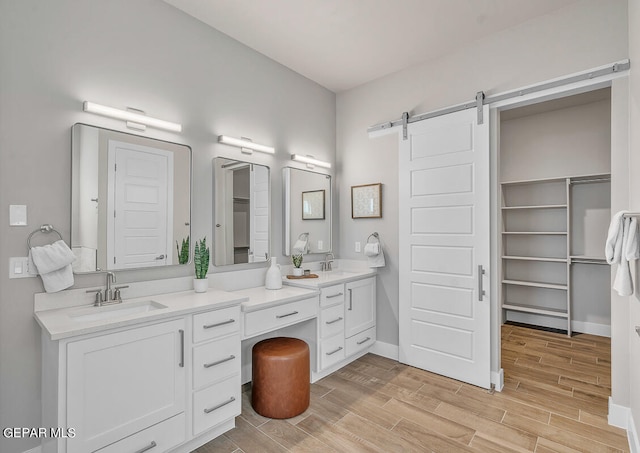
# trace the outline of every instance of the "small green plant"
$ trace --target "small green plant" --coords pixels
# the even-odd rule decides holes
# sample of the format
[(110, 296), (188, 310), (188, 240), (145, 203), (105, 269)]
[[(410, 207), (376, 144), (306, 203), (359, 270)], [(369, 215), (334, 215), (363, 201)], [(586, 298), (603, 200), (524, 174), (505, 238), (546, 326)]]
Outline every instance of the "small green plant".
[(302, 264), (303, 259), (303, 255), (301, 254), (294, 254), (296, 255), (292, 255), (292, 261), (295, 268), (300, 268)]
[(176, 240), (176, 245), (178, 254), (178, 258), (179, 264), (185, 264), (188, 262), (189, 256), (189, 240), (190, 242), (189, 237), (188, 235), (187, 238), (182, 240), (182, 243), (181, 248)]
[(195, 279), (203, 279), (207, 278), (207, 274), (209, 266), (210, 254), (209, 248), (206, 245), (206, 237), (200, 241), (196, 241), (194, 251)]

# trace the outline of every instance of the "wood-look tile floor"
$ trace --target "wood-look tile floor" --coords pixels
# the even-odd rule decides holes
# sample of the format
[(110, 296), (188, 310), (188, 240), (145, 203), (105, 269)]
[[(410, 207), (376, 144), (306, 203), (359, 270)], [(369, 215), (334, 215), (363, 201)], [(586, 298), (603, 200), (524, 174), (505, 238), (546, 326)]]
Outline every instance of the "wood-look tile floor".
[(197, 453), (232, 452), (447, 452), (559, 452), (614, 452), (629, 451), (625, 431), (607, 425), (607, 400), (610, 393), (610, 342), (608, 338), (579, 334), (572, 337), (505, 324), (502, 331), (502, 364), (505, 374), (505, 389), (490, 395), (486, 390), (404, 365), (370, 353), (311, 386), (311, 405), (305, 413), (290, 420), (273, 420), (258, 415), (251, 408), (249, 391), (243, 394), (242, 415), (236, 419), (236, 428), (198, 449)]

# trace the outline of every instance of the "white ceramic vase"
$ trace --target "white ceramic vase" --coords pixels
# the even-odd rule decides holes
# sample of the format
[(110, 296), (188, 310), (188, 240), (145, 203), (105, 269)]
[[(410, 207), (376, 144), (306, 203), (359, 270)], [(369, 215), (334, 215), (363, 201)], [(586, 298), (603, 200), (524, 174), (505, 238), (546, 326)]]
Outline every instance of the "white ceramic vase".
[(277, 263), (277, 257), (271, 257), (271, 264), (266, 274), (265, 283), (265, 288), (271, 290), (276, 290), (282, 288), (282, 279), (281, 274), (280, 267)]
[(208, 280), (208, 278), (200, 279), (194, 278), (193, 282), (194, 284), (194, 291), (197, 293), (203, 293), (207, 291), (209, 287)]

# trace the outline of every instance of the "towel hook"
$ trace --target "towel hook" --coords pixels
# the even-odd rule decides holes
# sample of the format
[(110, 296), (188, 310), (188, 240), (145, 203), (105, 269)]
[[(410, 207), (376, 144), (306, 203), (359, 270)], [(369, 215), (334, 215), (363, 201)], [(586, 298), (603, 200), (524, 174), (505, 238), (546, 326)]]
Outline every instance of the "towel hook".
[(27, 239), (27, 244), (29, 249), (32, 249), (30, 241), (32, 237), (33, 236), (38, 233), (45, 233), (47, 234), (52, 232), (56, 233), (60, 240), (62, 240), (63, 239), (61, 234), (50, 224), (44, 224), (39, 227), (39, 228), (35, 230), (30, 233)]
[(367, 243), (369, 243), (371, 238), (373, 237), (378, 243), (379, 241), (379, 234), (377, 232), (373, 232), (373, 233), (369, 235), (367, 239)]

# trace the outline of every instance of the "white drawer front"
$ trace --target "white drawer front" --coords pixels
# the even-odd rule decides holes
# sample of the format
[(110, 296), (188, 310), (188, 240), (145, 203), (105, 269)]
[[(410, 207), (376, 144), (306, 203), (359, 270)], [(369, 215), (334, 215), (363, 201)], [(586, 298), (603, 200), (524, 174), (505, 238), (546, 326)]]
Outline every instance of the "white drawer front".
[(346, 355), (349, 356), (354, 354), (371, 346), (375, 343), (376, 339), (376, 327), (374, 326), (345, 340), (346, 346)]
[(240, 372), (240, 359), (241, 343), (239, 334), (237, 334), (226, 338), (199, 345), (193, 348), (193, 382), (196, 389), (223, 379), (239, 372)]
[(344, 284), (340, 284), (331, 286), (322, 288), (321, 293), (320, 306), (324, 307), (339, 303), (344, 302), (345, 298), (345, 293)]
[(302, 320), (311, 318), (317, 316), (318, 306), (318, 299), (316, 297), (306, 299), (264, 309), (246, 313), (244, 326), (245, 330), (245, 338), (247, 338), (261, 333), (271, 331), (286, 326), (294, 324)]
[(340, 335), (323, 340), (320, 345), (320, 366), (322, 370), (344, 359), (345, 357), (345, 343), (343, 335), (339, 334)]
[(196, 435), (219, 424), (232, 419), (241, 414), (241, 390), (240, 375), (238, 374), (223, 381), (194, 393), (193, 410), (193, 434)]
[(328, 338), (338, 334), (343, 334), (344, 330), (344, 304), (341, 304), (327, 308), (322, 309), (320, 313), (320, 332), (321, 338)]
[(233, 333), (238, 332), (240, 328), (240, 307), (236, 306), (194, 315), (193, 320), (194, 329), (193, 334), (193, 341), (195, 343)]
[(171, 418), (159, 423), (121, 440), (101, 449), (95, 452), (98, 453), (149, 452), (149, 453), (164, 452), (185, 441), (186, 421), (184, 412)]

